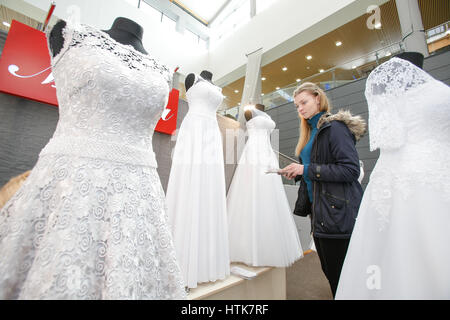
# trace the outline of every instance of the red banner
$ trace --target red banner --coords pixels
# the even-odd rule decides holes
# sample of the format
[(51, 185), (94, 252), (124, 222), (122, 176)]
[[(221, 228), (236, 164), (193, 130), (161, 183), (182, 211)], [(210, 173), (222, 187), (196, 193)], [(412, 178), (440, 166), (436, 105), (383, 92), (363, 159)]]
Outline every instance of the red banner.
[[(41, 102), (53, 105), (58, 106), (54, 81), (50, 65), (50, 57), (45, 35), (44, 33), (17, 21), (13, 20), (10, 27), (0, 60), (0, 91), (6, 93)], [(156, 131), (172, 135), (176, 129), (176, 125), (179, 97), (179, 90), (173, 89), (169, 97), (169, 101), (155, 129)]]

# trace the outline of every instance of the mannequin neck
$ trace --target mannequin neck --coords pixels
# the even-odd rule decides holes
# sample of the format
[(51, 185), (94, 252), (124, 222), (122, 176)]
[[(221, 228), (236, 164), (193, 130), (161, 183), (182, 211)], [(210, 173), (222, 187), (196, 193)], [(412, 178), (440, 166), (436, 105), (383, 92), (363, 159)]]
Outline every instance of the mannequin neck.
[(144, 48), (142, 44), (143, 33), (143, 29), (140, 25), (133, 21), (126, 18), (120, 17), (115, 19), (110, 29), (104, 32), (109, 34), (112, 38), (120, 43), (133, 46), (136, 50), (141, 52), (147, 54), (147, 52)]

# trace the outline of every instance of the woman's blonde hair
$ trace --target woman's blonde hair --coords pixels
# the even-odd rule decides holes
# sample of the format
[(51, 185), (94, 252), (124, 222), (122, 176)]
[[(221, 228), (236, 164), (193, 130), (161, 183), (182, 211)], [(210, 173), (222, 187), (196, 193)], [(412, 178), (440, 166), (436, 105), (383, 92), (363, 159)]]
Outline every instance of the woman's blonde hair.
[[(324, 91), (317, 85), (311, 82), (306, 82), (297, 87), (293, 94), (293, 99), (299, 94), (306, 91), (315, 96), (319, 96), (320, 102), (319, 112), (328, 112), (331, 110), (331, 106), (327, 97)], [(295, 152), (296, 156), (299, 156), (301, 152), (310, 139), (311, 132), (311, 128), (306, 119), (299, 115), (300, 121), (300, 133), (298, 142), (296, 148)]]

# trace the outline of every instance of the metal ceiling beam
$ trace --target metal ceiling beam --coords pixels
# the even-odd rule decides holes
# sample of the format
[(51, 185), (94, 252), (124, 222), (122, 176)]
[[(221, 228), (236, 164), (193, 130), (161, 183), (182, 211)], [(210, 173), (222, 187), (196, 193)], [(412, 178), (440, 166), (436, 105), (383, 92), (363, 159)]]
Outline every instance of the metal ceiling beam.
[(220, 14), (230, 3), (233, 0), (227, 0), (216, 13), (211, 19), (209, 22), (209, 25), (211, 25), (214, 21)]

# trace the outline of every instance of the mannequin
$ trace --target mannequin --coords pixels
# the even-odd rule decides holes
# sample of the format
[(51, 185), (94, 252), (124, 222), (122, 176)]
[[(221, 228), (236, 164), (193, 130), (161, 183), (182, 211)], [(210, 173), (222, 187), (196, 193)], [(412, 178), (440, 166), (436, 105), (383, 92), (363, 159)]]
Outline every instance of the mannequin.
[(404, 52), (395, 56), (395, 57), (400, 58), (404, 60), (406, 60), (412, 63), (418, 67), (422, 69), (423, 69), (424, 56), (422, 53), (416, 52)]
[[(135, 22), (129, 19), (122, 17), (117, 17), (113, 23), (113, 24), (109, 30), (101, 30), (106, 33), (113, 39), (118, 42), (125, 45), (130, 45), (136, 50), (144, 54), (147, 54), (147, 52), (144, 48), (142, 42), (143, 32), (143, 28)], [(50, 50), (55, 57), (62, 49), (64, 43), (64, 39), (62, 35), (62, 31), (66, 24), (65, 20), (59, 20), (55, 25), (52, 30), (50, 34), (49, 38)]]
[[(252, 119), (252, 111), (250, 110), (246, 110), (244, 114), (246, 121), (250, 121), (248, 120)], [(255, 107), (257, 109), (264, 112), (265, 110), (265, 106), (262, 104), (256, 104)]]
[[(191, 88), (195, 81), (195, 74), (193, 73), (191, 73), (186, 76), (185, 83), (186, 92)], [(206, 80), (212, 83), (212, 74), (210, 71), (204, 70), (200, 73), (200, 75), (201, 77)]]

